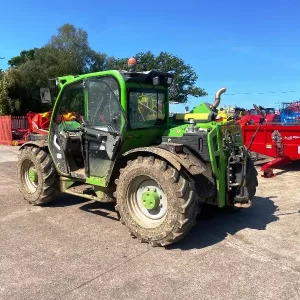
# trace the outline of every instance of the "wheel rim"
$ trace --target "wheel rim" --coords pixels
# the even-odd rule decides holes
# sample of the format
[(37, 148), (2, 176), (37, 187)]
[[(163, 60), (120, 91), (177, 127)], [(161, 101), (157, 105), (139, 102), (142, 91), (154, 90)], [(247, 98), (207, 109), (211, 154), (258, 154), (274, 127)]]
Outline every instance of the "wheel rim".
[(28, 191), (30, 193), (35, 193), (36, 189), (37, 191), (38, 181), (38, 175), (35, 166), (32, 161), (28, 160), (25, 160), (23, 163), (22, 167), (23, 183), (25, 187)]
[(158, 183), (154, 180), (148, 177), (144, 176), (140, 176), (133, 181), (129, 189), (128, 205), (129, 211), (132, 216), (138, 224), (146, 228), (153, 228), (157, 227), (162, 224), (166, 216), (168, 207), (167, 202), (167, 198), (164, 192)]

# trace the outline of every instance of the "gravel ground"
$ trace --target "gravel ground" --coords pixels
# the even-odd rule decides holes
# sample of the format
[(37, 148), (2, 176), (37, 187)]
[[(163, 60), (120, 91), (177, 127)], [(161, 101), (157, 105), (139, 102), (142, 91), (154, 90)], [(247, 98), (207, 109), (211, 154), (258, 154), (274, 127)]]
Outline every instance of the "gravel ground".
[(272, 179), (259, 178), (259, 187), (251, 208), (235, 213), (219, 212), (209, 218), (200, 220), (184, 241), (167, 248), (152, 248), (130, 237), (126, 228), (119, 223), (112, 205), (96, 203), (65, 195), (61, 195), (54, 205), (42, 208), (29, 206), (21, 197), (16, 180), (16, 154), (19, 148), (0, 146), (0, 299), (4, 300), (23, 299), (131, 299), (238, 299), (300, 299), (300, 235), (299, 164), (290, 165), (283, 170), (275, 170), (279, 174)]

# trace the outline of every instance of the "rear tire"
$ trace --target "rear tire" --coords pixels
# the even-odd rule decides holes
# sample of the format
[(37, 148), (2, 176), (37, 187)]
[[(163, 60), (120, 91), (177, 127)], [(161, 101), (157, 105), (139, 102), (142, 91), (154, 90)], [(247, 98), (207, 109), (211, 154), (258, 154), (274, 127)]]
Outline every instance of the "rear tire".
[(59, 179), (55, 170), (51, 156), (45, 151), (37, 147), (29, 146), (21, 150), (18, 158), (17, 169), (19, 179), (20, 187), (20, 191), (27, 202), (33, 205), (43, 205), (48, 204), (54, 200), (59, 193)]
[[(137, 238), (142, 242), (146, 242), (153, 246), (165, 246), (176, 242), (182, 239), (189, 231), (195, 223), (198, 207), (195, 194), (190, 185), (188, 177), (183, 172), (179, 172), (166, 162), (166, 161), (152, 157), (139, 157), (135, 160), (129, 161), (126, 167), (120, 170), (120, 176), (117, 182), (116, 194), (117, 202), (116, 209), (119, 213), (121, 222), (126, 225), (132, 235)], [(145, 196), (149, 195), (148, 192), (154, 196), (150, 202), (150, 208), (145, 204)], [(155, 202), (155, 208), (151, 205)]]

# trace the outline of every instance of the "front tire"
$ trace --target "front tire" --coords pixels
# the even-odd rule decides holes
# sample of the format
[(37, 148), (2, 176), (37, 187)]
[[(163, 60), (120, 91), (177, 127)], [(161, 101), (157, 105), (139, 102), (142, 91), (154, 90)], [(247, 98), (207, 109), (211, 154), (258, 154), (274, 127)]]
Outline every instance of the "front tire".
[(188, 177), (182, 172), (179, 172), (166, 162), (166, 161), (152, 157), (139, 157), (135, 160), (129, 161), (126, 167), (120, 171), (120, 176), (117, 182), (116, 194), (117, 202), (116, 209), (119, 213), (121, 222), (127, 226), (131, 234), (136, 237), (142, 242), (146, 242), (154, 246), (165, 246), (176, 242), (182, 239), (189, 231), (196, 222), (197, 204), (195, 194), (190, 185)]
[(59, 193), (59, 179), (53, 165), (52, 157), (45, 151), (37, 147), (29, 146), (21, 150), (18, 159), (17, 170), (19, 179), (20, 187), (20, 191), (27, 202), (33, 205), (37, 206), (48, 204), (54, 200)]

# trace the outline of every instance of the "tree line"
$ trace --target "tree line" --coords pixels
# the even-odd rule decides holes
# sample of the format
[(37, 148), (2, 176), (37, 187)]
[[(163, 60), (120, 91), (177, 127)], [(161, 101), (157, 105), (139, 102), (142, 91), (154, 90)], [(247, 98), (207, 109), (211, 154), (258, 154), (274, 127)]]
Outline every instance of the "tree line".
[[(78, 28), (71, 24), (65, 24), (57, 30), (56, 35), (52, 36), (49, 41), (43, 47), (24, 50), (17, 56), (11, 58), (8, 62), (9, 67), (6, 71), (0, 70), (0, 115), (23, 115), (29, 111), (40, 112), (49, 110), (49, 106), (40, 102), (40, 88), (49, 86), (49, 79), (65, 75), (74, 75), (107, 70), (126, 70), (128, 58), (115, 58), (104, 53), (93, 50), (89, 45), (88, 38), (88, 34), (84, 29)], [(154, 69), (159, 69), (165, 72), (173, 72), (178, 91), (175, 99), (170, 100), (182, 103), (187, 102), (189, 96), (199, 97), (206, 95), (205, 90), (195, 85), (198, 77), (191, 65), (185, 63), (183, 59), (166, 52), (161, 52), (156, 56), (150, 51), (137, 53), (134, 57), (137, 59), (137, 71), (142, 71)], [(54, 102), (56, 97), (52, 97)]]

